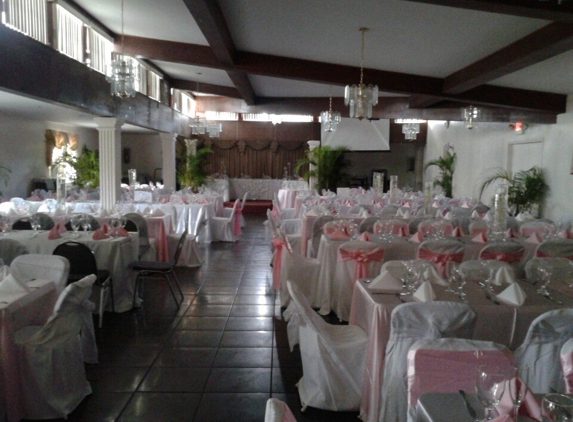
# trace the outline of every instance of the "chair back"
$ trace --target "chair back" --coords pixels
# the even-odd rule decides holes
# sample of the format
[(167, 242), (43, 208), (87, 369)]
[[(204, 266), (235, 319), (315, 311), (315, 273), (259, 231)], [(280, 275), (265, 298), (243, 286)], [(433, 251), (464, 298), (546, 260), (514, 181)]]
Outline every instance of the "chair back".
[(178, 242), (176, 250), (174, 256), (174, 261), (173, 266), (175, 267), (177, 264), (179, 260), (181, 253), (187, 234), (187, 230), (184, 230)]
[(505, 262), (496, 260), (468, 260), (463, 262), (458, 266), (462, 274), (478, 273), (481, 274), (484, 280), (489, 277), (489, 272), (493, 270), (493, 278), (494, 276), (493, 284), (499, 286), (511, 284), (511, 283), (516, 281), (515, 271), (511, 265)]
[(426, 260), (432, 262), (442, 277), (445, 275), (445, 269), (447, 261), (452, 261), (460, 263), (463, 261), (465, 247), (463, 243), (452, 239), (442, 239), (438, 240), (427, 240), (421, 243), (420, 244), (417, 251), (417, 258)]
[(479, 252), (479, 259), (484, 260), (496, 260), (505, 262), (511, 265), (515, 273), (518, 277), (523, 277), (523, 270), (522, 261), (525, 254), (525, 250), (524, 246), (516, 242), (496, 242), (485, 245)]
[(18, 280), (43, 279), (51, 280), (55, 282), (58, 293), (62, 292), (67, 284), (70, 268), (70, 264), (68, 260), (61, 256), (34, 254), (17, 256), (10, 265), (10, 271)]
[(271, 228), (273, 238), (278, 236), (278, 229), (275, 223), (275, 221), (273, 217), (272, 212), (270, 209), (267, 209), (267, 213), (266, 211), (268, 221)]
[(241, 211), (243, 210), (249, 193), (250, 192), (246, 191), (242, 199), (241, 204)]
[(7, 238), (0, 238), (0, 257), (4, 262), (5, 265), (10, 265), (14, 259), (18, 256), (28, 254), (26, 246), (16, 240)]
[(553, 223), (549, 221), (539, 220), (535, 221), (527, 221), (521, 224), (519, 228), (519, 232), (520, 236), (524, 237), (528, 237), (535, 233), (542, 237), (546, 235), (551, 230), (556, 228)]
[(573, 239), (563, 239), (550, 239), (544, 241), (538, 245), (535, 251), (535, 257), (562, 257), (573, 261)]
[(468, 226), (468, 230), (470, 235), (477, 235), (481, 233), (482, 233), (486, 234), (488, 230), (487, 222), (483, 220), (479, 219), (475, 219), (470, 222)]
[(369, 278), (373, 277), (379, 273), (384, 259), (384, 249), (376, 243), (359, 241), (351, 241), (343, 243), (338, 249), (337, 256), (337, 261), (342, 262), (349, 261), (353, 275), (352, 280), (351, 291), (354, 291), (354, 284), (358, 278)]
[(539, 316), (531, 323), (524, 341), (514, 352), (515, 360), (520, 368), (529, 367), (528, 376), (526, 383), (534, 393), (548, 393), (553, 390), (562, 393), (565, 389), (560, 364), (560, 353), (563, 346), (569, 339), (573, 338), (573, 309), (560, 309), (547, 312)]
[(127, 220), (126, 222), (125, 229), (129, 232), (138, 232), (139, 239), (140, 257), (148, 250), (150, 246), (147, 222), (143, 216), (137, 213), (128, 213), (124, 215)]
[(557, 257), (541, 258), (536, 257), (527, 261), (525, 265), (525, 273), (527, 281), (534, 283), (540, 281), (540, 275), (538, 272), (539, 267), (548, 266), (551, 268), (551, 281), (564, 282), (573, 280), (573, 261), (571, 261), (566, 258)]
[(478, 204), (471, 209), (472, 213), (472, 215), (475, 210), (482, 218), (487, 214), (488, 210), (489, 212), (490, 207), (484, 204)]
[(12, 225), (12, 229), (15, 230), (32, 230), (31, 221), (30, 223), (29, 217), (23, 217), (15, 221)]
[(328, 222), (334, 220), (334, 216), (330, 215), (324, 215), (316, 218), (313, 224), (312, 229), (311, 246), (312, 244), (312, 253), (313, 258), (317, 254), (320, 242), (320, 239), (323, 233), (323, 226)]
[(378, 217), (374, 216), (372, 217), (368, 217), (363, 220), (360, 224), (359, 228), (359, 232), (362, 233), (366, 231), (373, 233), (374, 228), (374, 224), (378, 221)]
[(68, 277), (69, 282), (73, 282), (92, 274), (97, 275), (97, 266), (95, 256), (88, 246), (82, 243), (72, 241), (68, 241), (59, 245), (54, 249), (53, 254), (67, 258), (70, 264), (69, 279)]
[(561, 349), (560, 358), (563, 377), (565, 388), (565, 393), (569, 394), (573, 394), (573, 338), (566, 341)]
[(53, 218), (49, 215), (45, 213), (39, 212), (38, 211), (35, 215), (40, 225), (40, 230), (48, 230), (52, 229), (55, 225)]
[(379, 214), (385, 214), (396, 215), (397, 211), (398, 211), (399, 207), (398, 205), (394, 205), (388, 204), (390, 205), (386, 205), (380, 210)]

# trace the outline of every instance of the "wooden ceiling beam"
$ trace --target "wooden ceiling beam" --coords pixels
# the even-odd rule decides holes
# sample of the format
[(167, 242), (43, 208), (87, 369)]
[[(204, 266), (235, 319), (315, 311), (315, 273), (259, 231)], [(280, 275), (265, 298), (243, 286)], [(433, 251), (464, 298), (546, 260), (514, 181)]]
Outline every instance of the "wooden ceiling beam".
[(474, 10), (485, 12), (540, 19), (552, 21), (559, 21), (573, 23), (573, 2), (567, 0), (563, 0), (559, 5), (557, 0), (544, 1), (538, 0), (404, 0), (408, 1), (435, 5)]
[(573, 49), (573, 25), (565, 23), (557, 22), (550, 24), (474, 63), (456, 72), (445, 78), (443, 92), (451, 94), (457, 94), (487, 83), (491, 81), (512, 73)]
[[(219, 62), (231, 66), (234, 64), (236, 49), (226, 22), (222, 12), (216, 0), (184, 0), (184, 2), (206, 39)], [(245, 72), (234, 70), (226, 71), (233, 83), (245, 102), (250, 105), (255, 104), (256, 98), (254, 90)]]
[(197, 81), (175, 79), (171, 81), (171, 87), (180, 90), (198, 92), (208, 94), (233, 98), (237, 98), (242, 99), (242, 97), (236, 88), (218, 85), (202, 83), (198, 83)]

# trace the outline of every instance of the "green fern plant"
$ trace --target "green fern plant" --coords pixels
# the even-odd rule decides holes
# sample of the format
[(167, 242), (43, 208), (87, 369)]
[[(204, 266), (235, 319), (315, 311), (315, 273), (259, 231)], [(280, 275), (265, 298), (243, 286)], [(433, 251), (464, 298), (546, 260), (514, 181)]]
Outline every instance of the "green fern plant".
[(434, 186), (440, 186), (447, 197), (452, 198), (453, 182), (453, 177), (455, 168), (456, 154), (451, 147), (446, 150), (444, 155), (434, 160), (429, 161), (424, 165), (424, 170), (432, 166), (436, 166), (440, 169), (441, 173), (434, 181)]
[(88, 149), (85, 145), (81, 152), (77, 157), (73, 156), (66, 151), (64, 151), (62, 155), (53, 165), (57, 165), (61, 163), (65, 163), (71, 166), (75, 171), (75, 176), (74, 183), (79, 187), (95, 188), (99, 186), (99, 157), (96, 151)]
[(204, 182), (207, 177), (206, 171), (203, 169), (206, 162), (206, 154), (213, 153), (213, 150), (209, 147), (204, 146), (196, 151), (196, 154), (186, 154), (180, 162), (179, 168), (177, 171), (177, 176), (181, 187), (199, 188)]
[[(304, 165), (309, 165), (309, 169), (303, 175), (307, 180), (311, 177), (316, 178), (315, 188), (320, 191), (324, 189), (335, 191), (338, 183), (344, 179), (349, 177), (345, 170), (351, 163), (344, 157), (344, 153), (349, 149), (343, 146), (338, 147), (322, 146), (318, 146), (312, 150), (308, 150), (305, 157), (297, 160), (294, 170), (297, 174)], [(314, 166), (311, 171), (310, 165)]]

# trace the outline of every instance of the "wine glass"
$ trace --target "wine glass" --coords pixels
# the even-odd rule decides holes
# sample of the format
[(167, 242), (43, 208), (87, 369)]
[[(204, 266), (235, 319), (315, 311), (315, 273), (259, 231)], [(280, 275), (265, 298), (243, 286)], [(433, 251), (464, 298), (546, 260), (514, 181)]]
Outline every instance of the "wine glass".
[(40, 229), (41, 225), (40, 220), (37, 214), (33, 214), (29, 219), (32, 230), (33, 228), (34, 233), (33, 237), (37, 237), (38, 231)]
[(479, 400), (485, 410), (485, 415), (483, 421), (487, 421), (493, 418), (493, 408), (498, 405), (503, 395), (505, 389), (506, 371), (500, 367), (484, 365), (479, 365), (477, 369), (476, 386), (476, 392)]
[(72, 237), (77, 238), (79, 237), (79, 233), (78, 232), (81, 225), (81, 219), (82, 219), (81, 215), (77, 214), (73, 216), (72, 217), (70, 221), (71, 226), (74, 233)]
[(91, 231), (91, 222), (88, 214), (83, 214), (80, 221), (81, 223), (81, 225), (85, 233), (87, 233), (90, 229)]
[(567, 422), (572, 420), (573, 416), (573, 399), (563, 394), (546, 394), (542, 401), (542, 411), (541, 409), (542, 422)]
[(521, 378), (519, 373), (519, 369), (517, 366), (513, 366), (511, 370), (512, 374), (508, 382), (508, 387), (513, 406), (514, 420), (517, 421), (519, 409), (521, 404), (528, 389), (526, 383), (528, 378), (529, 372), (529, 367), (525, 366), (521, 371)]
[(118, 230), (120, 227), (120, 219), (118, 218), (111, 218), (110, 221), (111, 236), (117, 236), (118, 232)]
[(538, 294), (544, 296), (550, 296), (550, 291), (546, 288), (551, 280), (552, 272), (552, 268), (551, 264), (547, 262), (542, 262), (544, 263), (540, 263), (537, 269), (537, 276), (538, 282), (539, 280), (541, 284), (537, 292)]
[(458, 290), (457, 285), (458, 287), (459, 267), (459, 263), (454, 261), (447, 261), (445, 268), (445, 274), (447, 279), (448, 285), (446, 292), (457, 294)]
[(480, 263), (482, 267), (482, 275), (486, 277), (487, 277), (483, 282), (483, 287), (485, 291), (490, 293), (493, 292), (494, 270), (493, 266), (487, 261), (489, 260), (481, 260)]

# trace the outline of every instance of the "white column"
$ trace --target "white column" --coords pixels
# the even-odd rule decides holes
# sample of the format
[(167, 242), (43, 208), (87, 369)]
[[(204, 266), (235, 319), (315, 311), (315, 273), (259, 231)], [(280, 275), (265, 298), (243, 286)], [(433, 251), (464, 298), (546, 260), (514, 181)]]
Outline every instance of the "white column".
[(159, 133), (162, 144), (162, 175), (164, 187), (175, 189), (176, 187), (176, 151), (175, 147), (176, 143), (177, 133)]
[(100, 177), (100, 198), (102, 209), (112, 210), (121, 195), (120, 187), (121, 181), (121, 127), (124, 121), (116, 118), (95, 117), (94, 120), (98, 126), (99, 136), (99, 155)]
[[(309, 151), (312, 152), (316, 147), (320, 146), (321, 142), (316, 140), (311, 140), (307, 142), (309, 146)], [(309, 186), (310, 190), (315, 189), (316, 178), (311, 176), (310, 178), (309, 176)], [(309, 165), (309, 171), (310, 171), (314, 170), (315, 166), (313, 165)]]

